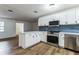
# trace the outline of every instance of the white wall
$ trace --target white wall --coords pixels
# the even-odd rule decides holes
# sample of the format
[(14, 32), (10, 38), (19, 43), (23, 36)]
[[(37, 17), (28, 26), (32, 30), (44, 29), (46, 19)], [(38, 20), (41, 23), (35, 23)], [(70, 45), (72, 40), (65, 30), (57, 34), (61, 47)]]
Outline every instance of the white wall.
[(17, 22), (21, 22), (24, 23), (24, 31), (31, 31), (32, 29), (31, 23), (23, 21), (18, 21), (11, 19), (4, 18), (0, 18), (0, 21), (4, 21), (4, 27), (5, 25), (4, 30), (4, 32), (0, 32), (0, 39), (11, 37), (17, 36), (16, 35), (16, 24)]
[(16, 23), (24, 23), (24, 32), (28, 31), (32, 31), (32, 23), (24, 21), (16, 21)]
[(0, 32), (0, 39), (3, 38), (11, 37), (15, 36), (16, 32), (16, 24), (15, 20), (5, 19), (6, 18), (2, 19), (4, 18), (0, 18), (0, 21), (4, 21), (4, 32)]

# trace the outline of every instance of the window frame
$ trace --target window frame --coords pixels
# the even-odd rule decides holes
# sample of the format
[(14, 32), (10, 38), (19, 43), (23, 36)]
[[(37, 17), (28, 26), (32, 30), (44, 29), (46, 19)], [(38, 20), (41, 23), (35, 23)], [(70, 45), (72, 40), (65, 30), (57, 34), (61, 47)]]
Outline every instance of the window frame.
[(4, 21), (0, 21), (0, 32), (4, 32)]

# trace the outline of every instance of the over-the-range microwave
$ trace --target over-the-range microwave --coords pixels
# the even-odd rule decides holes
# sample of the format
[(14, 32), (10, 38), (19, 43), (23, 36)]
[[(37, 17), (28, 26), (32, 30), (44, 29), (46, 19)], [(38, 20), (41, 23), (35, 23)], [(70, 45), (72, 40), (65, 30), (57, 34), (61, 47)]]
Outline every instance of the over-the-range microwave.
[(59, 21), (58, 20), (56, 21), (51, 21), (49, 22), (49, 26), (59, 26)]

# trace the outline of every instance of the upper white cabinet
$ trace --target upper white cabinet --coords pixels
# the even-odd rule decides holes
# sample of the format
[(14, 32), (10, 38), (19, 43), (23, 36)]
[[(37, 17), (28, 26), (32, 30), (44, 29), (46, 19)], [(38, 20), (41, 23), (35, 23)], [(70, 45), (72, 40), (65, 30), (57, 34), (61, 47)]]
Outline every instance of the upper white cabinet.
[(42, 17), (39, 18), (38, 25), (41, 26), (48, 26), (49, 25), (49, 21), (59, 20), (60, 21), (60, 25), (64, 25), (75, 24), (79, 24), (79, 7), (75, 7), (75, 8), (68, 9), (58, 13), (46, 16)]
[(54, 20), (54, 16), (51, 15), (49, 16), (40, 17), (38, 21), (38, 26), (48, 26), (49, 25), (49, 21), (53, 21)]
[(40, 18), (39, 18), (38, 22), (38, 26), (48, 26), (49, 25), (48, 20), (49, 22), (49, 17), (42, 17)]
[(79, 7), (76, 7), (76, 20), (79, 19)]
[(41, 17), (38, 19), (38, 26), (48, 26), (50, 21), (52, 21), (59, 20), (57, 16), (55, 15), (51, 15), (47, 16)]
[(76, 23), (79, 24), (79, 7), (76, 7)]
[(64, 13), (66, 13), (67, 20), (67, 24), (75, 24), (75, 19), (76, 13), (75, 12), (75, 8), (71, 9), (67, 10), (68, 11)]
[(62, 14), (62, 15), (60, 19), (60, 25), (63, 25), (74, 24), (76, 23), (75, 18), (75, 8), (67, 10), (60, 14)]
[(60, 24), (63, 25), (67, 24), (67, 18), (65, 13), (63, 12), (61, 13), (60, 14)]

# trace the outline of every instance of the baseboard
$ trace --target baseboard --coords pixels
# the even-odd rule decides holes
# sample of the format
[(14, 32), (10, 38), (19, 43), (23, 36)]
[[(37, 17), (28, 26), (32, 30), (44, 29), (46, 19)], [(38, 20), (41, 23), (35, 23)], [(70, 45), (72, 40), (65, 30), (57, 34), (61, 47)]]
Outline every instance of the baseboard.
[(74, 50), (66, 48), (64, 48), (64, 49), (76, 52), (77, 53), (79, 53), (79, 51)]
[(33, 47), (41, 43), (43, 43), (56, 47), (60, 47), (58, 45), (54, 45), (52, 42), (52, 44), (48, 42), (45, 42), (41, 41), (29, 47), (28, 48), (28, 49)]
[(0, 41), (4, 41), (15, 38), (18, 36), (14, 36), (12, 37), (4, 38), (0, 39)]
[(40, 42), (41, 44), (41, 41), (37, 43), (25, 49), (29, 49), (39, 44)]
[(49, 45), (56, 47), (60, 47), (56, 44), (54, 44), (49, 42), (45, 42), (41, 41), (42, 42)]

